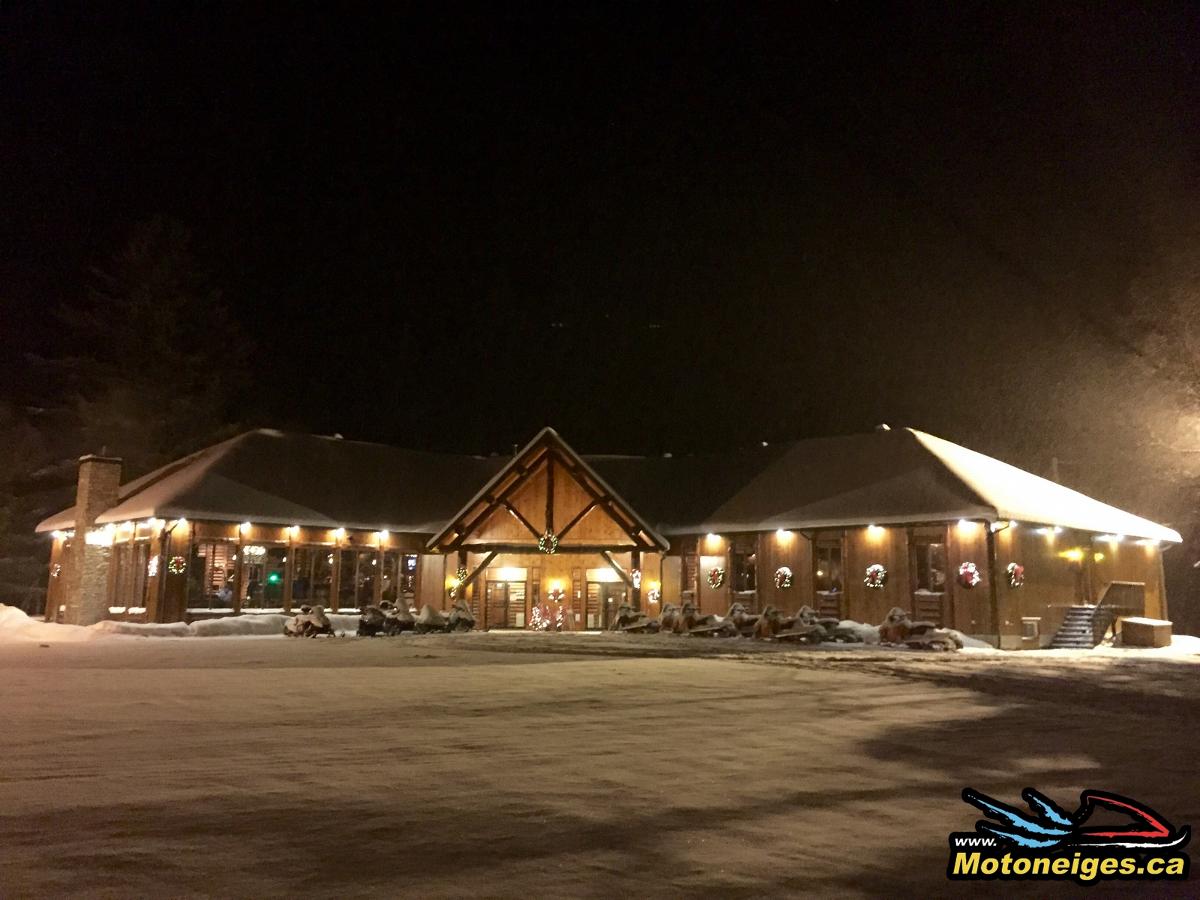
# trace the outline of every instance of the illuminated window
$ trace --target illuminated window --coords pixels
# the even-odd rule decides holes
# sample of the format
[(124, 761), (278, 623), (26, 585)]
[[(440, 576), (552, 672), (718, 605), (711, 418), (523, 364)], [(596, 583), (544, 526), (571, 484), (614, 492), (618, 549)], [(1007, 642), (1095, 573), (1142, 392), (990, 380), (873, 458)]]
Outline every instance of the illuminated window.
[(946, 617), (944, 606), (947, 578), (947, 554), (946, 531), (944, 527), (914, 528), (909, 533), (909, 554), (913, 617), (919, 621), (931, 621), (939, 625), (943, 624)]
[(292, 603), (295, 608), (306, 604), (319, 605), (329, 609), (331, 595), (333, 552), (327, 547), (293, 547), (293, 573)]
[(814, 606), (821, 615), (842, 617), (842, 599), (844, 590), (843, 571), (843, 536), (841, 532), (826, 532), (817, 534), (813, 542), (813, 564)]
[(756, 540), (755, 536), (743, 537), (734, 537), (731, 555), (731, 573), (732, 589), (736, 592), (752, 592), (757, 590), (757, 567)]

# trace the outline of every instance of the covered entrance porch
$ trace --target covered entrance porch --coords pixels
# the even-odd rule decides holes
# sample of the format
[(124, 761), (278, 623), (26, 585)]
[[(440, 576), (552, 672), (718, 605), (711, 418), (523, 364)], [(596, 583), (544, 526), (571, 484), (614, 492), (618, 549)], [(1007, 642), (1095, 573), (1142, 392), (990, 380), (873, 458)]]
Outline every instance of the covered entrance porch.
[(467, 601), (480, 628), (580, 631), (607, 628), (624, 602), (643, 609), (643, 589), (656, 591), (661, 581), (662, 556), (668, 544), (551, 429), (545, 429), (487, 484), (427, 546), (457, 563), (447, 585), (449, 597)]

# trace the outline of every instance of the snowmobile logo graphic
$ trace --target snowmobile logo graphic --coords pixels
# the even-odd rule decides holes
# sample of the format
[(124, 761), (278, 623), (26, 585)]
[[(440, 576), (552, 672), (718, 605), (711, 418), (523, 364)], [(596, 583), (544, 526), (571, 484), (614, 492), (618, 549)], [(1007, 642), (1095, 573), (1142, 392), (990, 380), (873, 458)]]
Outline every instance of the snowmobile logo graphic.
[(1079, 807), (1071, 814), (1031, 787), (1021, 792), (1030, 812), (1023, 811), (970, 788), (963, 789), (962, 800), (982, 811), (987, 818), (978, 821), (973, 832), (951, 833), (947, 877), (952, 880), (999, 879), (1071, 879), (1086, 885), (1100, 879), (1187, 879), (1190, 859), (1182, 849), (1191, 837), (1188, 825), (1176, 828), (1155, 810), (1130, 798), (1106, 791), (1086, 790), (1081, 793)]
[[(976, 824), (976, 833), (996, 838), (1000, 843), (1031, 850), (1083, 849), (1100, 850), (1167, 850), (1184, 846), (1190, 838), (1190, 828), (1186, 826), (1176, 829), (1160, 815), (1146, 805), (1114, 793), (1087, 789), (1081, 793), (1079, 808), (1071, 815), (1033, 788), (1027, 788), (1021, 793), (1032, 814), (1028, 814), (967, 787), (962, 793), (963, 800), (1000, 822), (981, 820)], [(1124, 825), (1085, 825), (1098, 809), (1127, 816), (1130, 821)]]

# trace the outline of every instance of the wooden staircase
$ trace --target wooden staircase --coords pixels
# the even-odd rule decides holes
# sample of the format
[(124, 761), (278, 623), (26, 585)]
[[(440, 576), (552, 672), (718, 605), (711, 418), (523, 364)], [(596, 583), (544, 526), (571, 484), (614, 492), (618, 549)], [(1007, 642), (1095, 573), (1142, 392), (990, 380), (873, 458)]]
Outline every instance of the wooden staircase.
[(1098, 629), (1104, 617), (1100, 605), (1082, 605), (1069, 608), (1063, 623), (1048, 645), (1049, 649), (1093, 649), (1102, 639), (1097, 637)]

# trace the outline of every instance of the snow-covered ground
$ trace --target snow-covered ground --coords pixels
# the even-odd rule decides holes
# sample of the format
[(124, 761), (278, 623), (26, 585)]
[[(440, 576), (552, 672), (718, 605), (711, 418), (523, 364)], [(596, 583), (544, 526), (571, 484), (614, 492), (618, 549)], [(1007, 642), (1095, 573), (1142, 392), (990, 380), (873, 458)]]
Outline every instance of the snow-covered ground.
[[(1177, 824), (1200, 824), (1194, 746), (1200, 734), (1199, 662), (1124, 650), (1065, 659), (1049, 653), (929, 654), (880, 650), (765, 648), (752, 642), (607, 635), (456, 635), (373, 639), (289, 640), (279, 637), (148, 640), (116, 635), (64, 640), (37, 632), (0, 645), (0, 897), (86, 896), (748, 896), (961, 895), (944, 881), (948, 831), (970, 828), (976, 816), (958, 797), (966, 784), (1015, 803), (1023, 786), (1034, 786), (1069, 806), (1083, 787), (1107, 788), (1143, 800)], [(1146, 885), (1147, 893), (1193, 895), (1187, 886)], [(991, 884), (981, 893), (1010, 894), (1014, 886)]]

